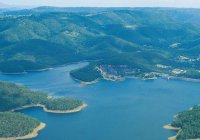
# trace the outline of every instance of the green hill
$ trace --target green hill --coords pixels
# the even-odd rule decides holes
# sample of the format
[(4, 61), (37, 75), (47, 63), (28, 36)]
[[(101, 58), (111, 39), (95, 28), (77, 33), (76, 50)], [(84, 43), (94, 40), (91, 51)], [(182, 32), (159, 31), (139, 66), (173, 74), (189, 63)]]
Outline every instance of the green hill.
[(18, 137), (27, 135), (28, 134), (32, 133), (34, 129), (40, 125), (40, 122), (37, 120), (31, 117), (24, 115), (20, 113), (3, 112), (5, 113), (0, 112), (0, 138)]
[[(48, 97), (46, 93), (39, 92), (37, 91), (33, 91), (26, 87), (12, 83), (2, 82), (0, 82), (0, 139), (3, 138), (9, 138), (13, 137), (16, 138), (25, 136), (33, 132), (33, 130), (43, 124), (40, 123), (39, 120), (33, 118), (20, 113), (17, 113), (13, 112), (13, 111), (25, 108), (33, 107), (38, 106), (38, 107), (42, 107), (45, 111), (53, 113), (62, 113), (75, 112), (80, 111), (83, 107), (81, 106), (85, 107), (82, 101), (76, 99), (66, 98), (52, 98)], [(36, 134), (32, 135), (31, 134), (31, 138), (36, 136)], [(38, 131), (39, 131), (43, 128), (38, 128), (37, 132)]]
[(200, 106), (196, 105), (191, 109), (190, 110), (179, 113), (175, 118), (172, 123), (171, 126), (182, 129), (179, 132), (177, 136), (177, 140), (194, 139), (196, 139), (200, 138), (200, 121)]
[[(113, 75), (113, 71), (118, 71), (117, 66), (124, 65), (128, 67), (128, 71), (119, 70), (121, 74), (116, 76), (130, 76), (130, 75), (143, 78), (147, 75), (152, 75), (152, 73), (166, 74), (177, 77), (184, 78), (190, 78), (199, 79), (200, 75), (199, 71), (200, 67), (199, 58), (199, 53), (200, 23), (199, 25), (200, 18), (199, 9), (154, 8), (67, 8), (45, 7), (40, 7), (35, 9), (16, 11), (9, 11), (5, 12), (0, 15), (0, 71), (7, 73), (17, 73), (47, 68), (63, 64), (85, 60), (92, 61), (92, 64), (83, 69), (71, 72), (71, 75), (77, 79), (84, 81), (92, 81), (103, 76), (96, 68), (103, 67), (107, 75)], [(175, 69), (183, 70), (179, 74), (172, 72)], [(168, 66), (168, 69), (157, 67), (161, 65)], [(86, 74), (93, 70), (92, 75)], [(113, 65), (111, 70), (109, 65)], [(80, 77), (84, 73), (85, 77)], [(136, 73), (134, 71), (141, 71)]]
[(24, 106), (33, 106), (39, 104), (43, 105), (49, 110), (58, 110), (62, 111), (75, 109), (83, 104), (80, 100), (67, 98), (57, 98), (59, 99), (53, 98), (49, 99), (46, 93), (39, 92), (37, 91), (33, 91), (23, 86), (12, 83), (2, 82), (0, 82), (0, 111), (8, 111), (13, 110), (17, 108), (20, 108)]

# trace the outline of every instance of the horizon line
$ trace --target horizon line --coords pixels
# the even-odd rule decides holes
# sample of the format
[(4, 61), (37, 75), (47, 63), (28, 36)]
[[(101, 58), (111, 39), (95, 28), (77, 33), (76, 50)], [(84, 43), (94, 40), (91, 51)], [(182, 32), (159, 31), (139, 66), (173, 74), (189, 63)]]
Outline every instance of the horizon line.
[[(31, 9), (43, 7), (59, 8), (161, 8), (165, 9), (163, 8), (174, 9), (200, 9), (200, 7), (183, 7), (167, 6), (61, 6), (45, 5), (7, 5), (9, 6), (5, 8), (1, 8), (0, 6), (0, 9), (18, 8), (22, 7), (20, 8), (25, 9)], [(2, 4), (4, 4), (3, 2)], [(28, 8), (25, 8), (26, 7)]]
[[(27, 9), (35, 8), (42, 7), (48, 7), (63, 8), (169, 8), (184, 9), (200, 9), (200, 5), (199, 7), (195, 7), (179, 6), (138, 6), (140, 5), (136, 6), (89, 6), (85, 5), (81, 6), (82, 5), (78, 6), (74, 5), (69, 6), (57, 5), (53, 6), (55, 5), (23, 5), (13, 4), (15, 5), (4, 3), (5, 2), (0, 2), (1, 5), (2, 3), (5, 7), (12, 8), (16, 8), (23, 7), (25, 9), (26, 9), (25, 7), (27, 7)], [(1, 9), (6, 9), (4, 8), (0, 8)]]

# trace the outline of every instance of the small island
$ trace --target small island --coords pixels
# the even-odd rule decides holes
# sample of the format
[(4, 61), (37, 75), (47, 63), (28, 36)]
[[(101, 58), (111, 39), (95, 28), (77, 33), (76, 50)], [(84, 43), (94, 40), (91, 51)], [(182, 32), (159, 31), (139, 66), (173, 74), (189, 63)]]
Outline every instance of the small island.
[(177, 135), (169, 138), (169, 140), (179, 140), (194, 139), (192, 140), (199, 139), (200, 137), (200, 106), (198, 105), (196, 105), (187, 111), (182, 112), (177, 115), (176, 116), (171, 124), (164, 126), (164, 128), (170, 130), (177, 131)]
[(67, 98), (58, 98), (50, 97), (45, 93), (38, 91), (33, 91), (28, 88), (24, 86), (6, 82), (0, 82), (0, 140), (6, 140), (27, 139), (32, 138), (37, 136), (39, 131), (43, 129), (45, 126), (45, 124), (36, 119), (33, 118), (25, 115), (21, 113), (17, 113), (13, 111), (34, 107), (42, 107), (44, 111), (51, 113), (71, 113), (80, 111), (88, 105), (86, 104), (81, 101), (77, 99)]

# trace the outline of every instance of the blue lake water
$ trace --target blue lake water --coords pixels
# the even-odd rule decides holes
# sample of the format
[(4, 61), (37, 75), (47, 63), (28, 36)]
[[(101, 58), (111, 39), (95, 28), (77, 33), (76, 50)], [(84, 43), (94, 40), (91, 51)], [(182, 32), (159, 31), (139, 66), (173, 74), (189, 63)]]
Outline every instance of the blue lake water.
[(168, 131), (163, 129), (163, 125), (170, 123), (174, 115), (181, 111), (185, 110), (196, 104), (200, 104), (200, 83), (196, 83), (176, 80), (159, 79), (152, 81), (147, 81), (136, 79), (130, 79), (120, 82), (114, 82), (102, 80), (95, 84), (87, 86), (82, 86), (71, 78), (69, 74), (69, 71), (80, 67), (86, 65), (86, 63), (79, 63), (53, 69), (49, 71), (41, 72), (34, 72), (23, 75), (4, 75), (0, 74), (0, 80), (16, 82), (27, 86), (32, 89), (45, 91), (54, 96), (60, 96), (73, 97), (81, 99), (89, 105), (87, 108), (80, 112), (71, 114), (53, 114), (44, 112), (39, 108), (26, 109), (21, 112), (34, 117), (47, 124), (46, 128), (40, 132), (38, 137), (37, 137), (32, 140), (166, 140), (170, 136), (175, 135), (175, 132)]

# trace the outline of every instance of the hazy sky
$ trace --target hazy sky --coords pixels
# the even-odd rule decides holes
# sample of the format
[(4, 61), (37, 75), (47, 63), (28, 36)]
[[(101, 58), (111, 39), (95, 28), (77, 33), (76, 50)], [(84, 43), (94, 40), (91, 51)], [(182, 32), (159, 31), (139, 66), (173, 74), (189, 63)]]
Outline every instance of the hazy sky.
[(39, 5), (58, 6), (64, 6), (68, 7), (73, 6), (80, 6), (99, 7), (187, 7), (200, 8), (200, 0), (0, 0), (0, 3), (15, 5)]

